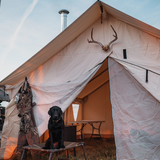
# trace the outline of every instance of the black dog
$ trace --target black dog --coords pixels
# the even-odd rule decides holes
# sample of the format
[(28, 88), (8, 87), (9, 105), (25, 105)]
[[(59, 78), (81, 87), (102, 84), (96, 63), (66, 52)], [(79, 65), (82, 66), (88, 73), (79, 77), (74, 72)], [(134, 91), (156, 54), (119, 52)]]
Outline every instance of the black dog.
[(48, 112), (49, 115), (51, 116), (48, 123), (49, 137), (46, 142), (45, 144), (45, 148), (44, 146), (43, 149), (54, 149), (65, 148), (64, 143), (63, 135), (64, 131), (64, 122), (61, 116), (62, 114), (62, 109), (57, 106), (53, 106), (53, 108), (52, 106)]

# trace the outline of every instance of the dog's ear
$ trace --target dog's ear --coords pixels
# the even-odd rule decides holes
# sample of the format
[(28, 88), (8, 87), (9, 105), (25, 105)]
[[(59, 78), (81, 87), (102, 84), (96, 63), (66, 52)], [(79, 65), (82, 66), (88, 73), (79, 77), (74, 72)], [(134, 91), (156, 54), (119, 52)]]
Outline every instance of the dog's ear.
[(62, 111), (60, 107), (60, 114), (61, 116), (63, 112)]
[(51, 107), (48, 112), (48, 113), (51, 117)]

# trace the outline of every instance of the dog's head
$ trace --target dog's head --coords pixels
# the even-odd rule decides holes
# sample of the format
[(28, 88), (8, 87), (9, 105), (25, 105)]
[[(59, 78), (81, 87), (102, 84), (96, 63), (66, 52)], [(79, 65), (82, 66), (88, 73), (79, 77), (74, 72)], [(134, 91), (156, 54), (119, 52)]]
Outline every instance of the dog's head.
[(54, 106), (50, 108), (48, 112), (49, 116), (50, 115), (53, 120), (57, 120), (61, 118), (62, 112), (61, 108), (57, 106)]

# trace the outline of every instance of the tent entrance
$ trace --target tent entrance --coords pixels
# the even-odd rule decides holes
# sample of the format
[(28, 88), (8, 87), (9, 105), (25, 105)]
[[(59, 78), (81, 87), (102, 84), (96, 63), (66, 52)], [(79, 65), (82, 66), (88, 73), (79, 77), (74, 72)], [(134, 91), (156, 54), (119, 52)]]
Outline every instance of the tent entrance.
[[(113, 137), (113, 126), (111, 106), (110, 99), (109, 79), (108, 70), (108, 60), (106, 59), (100, 68), (97, 72), (88, 83), (72, 103), (65, 112), (65, 124), (68, 125), (70, 121), (74, 121), (74, 117), (73, 113), (72, 104), (79, 104), (79, 109), (77, 119), (77, 121), (82, 120), (102, 120), (106, 121), (101, 125), (101, 135), (106, 138)], [(88, 137), (92, 134), (92, 129), (90, 125), (86, 125), (84, 128), (84, 137)], [(98, 129), (99, 124), (95, 124), (95, 128), (96, 126)], [(80, 129), (81, 126), (77, 126), (77, 129)]]

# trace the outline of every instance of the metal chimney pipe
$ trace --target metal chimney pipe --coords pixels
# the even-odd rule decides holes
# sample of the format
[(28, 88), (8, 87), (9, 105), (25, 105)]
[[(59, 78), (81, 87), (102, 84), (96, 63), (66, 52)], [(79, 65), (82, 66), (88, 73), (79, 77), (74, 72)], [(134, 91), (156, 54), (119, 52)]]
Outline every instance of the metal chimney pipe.
[(59, 14), (61, 14), (61, 31), (63, 31), (67, 26), (67, 14), (69, 14), (69, 11), (65, 9), (63, 9), (59, 11)]

